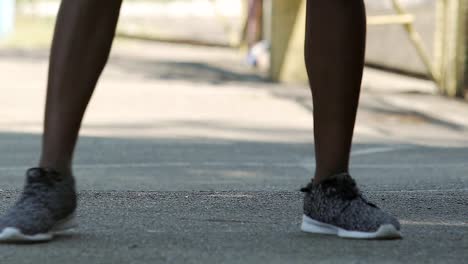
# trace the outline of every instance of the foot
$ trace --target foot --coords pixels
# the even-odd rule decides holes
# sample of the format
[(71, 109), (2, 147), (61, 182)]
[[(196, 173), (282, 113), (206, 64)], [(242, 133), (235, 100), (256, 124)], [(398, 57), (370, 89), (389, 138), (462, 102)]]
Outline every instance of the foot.
[(401, 238), (400, 227), (398, 220), (365, 199), (357, 187), (355, 182), (350, 175), (345, 173), (334, 176), (318, 184), (312, 183), (301, 190), (305, 193), (304, 202), (304, 212), (303, 221), (301, 227), (302, 231), (312, 233), (337, 235), (344, 238), (367, 239), (390, 239)]
[(72, 220), (76, 205), (76, 198), (74, 178), (70, 175), (63, 175), (51, 169), (35, 168), (27, 170), (26, 177), (26, 183), (23, 192), (18, 200), (0, 220), (0, 242), (38, 242), (51, 240), (56, 233), (65, 231), (74, 227)]

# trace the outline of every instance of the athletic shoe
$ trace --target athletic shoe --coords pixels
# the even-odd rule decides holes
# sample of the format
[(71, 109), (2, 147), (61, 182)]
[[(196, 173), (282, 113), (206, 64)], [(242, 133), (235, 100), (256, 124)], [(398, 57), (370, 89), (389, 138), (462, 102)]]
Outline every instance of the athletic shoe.
[(305, 192), (304, 203), (304, 210), (303, 221), (301, 227), (302, 231), (312, 233), (336, 235), (344, 238), (367, 239), (390, 239), (401, 238), (399, 221), (368, 201), (362, 194), (349, 174), (345, 173), (336, 175), (318, 184), (311, 183), (300, 191)]
[(51, 240), (55, 234), (68, 230), (74, 227), (73, 216), (77, 203), (74, 178), (68, 175), (64, 176), (54, 170), (41, 168), (32, 168), (27, 171), (26, 176), (26, 183), (23, 191), (20, 197), (14, 205), (0, 220), (0, 242), (38, 242)]

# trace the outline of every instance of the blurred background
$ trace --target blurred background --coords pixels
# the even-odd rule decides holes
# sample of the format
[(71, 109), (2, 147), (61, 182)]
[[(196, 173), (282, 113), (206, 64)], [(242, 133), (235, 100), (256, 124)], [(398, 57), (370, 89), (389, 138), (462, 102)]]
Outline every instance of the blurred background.
[[(298, 83), (307, 81), (302, 60), (305, 0), (284, 1), (264, 0), (132, 0), (125, 2), (122, 10), (118, 35), (120, 39), (134, 39), (183, 43), (236, 48), (245, 53), (247, 64), (257, 66), (269, 80)], [(395, 0), (367, 1), (369, 27), (367, 57), (368, 65), (380, 68), (409, 74), (435, 81), (441, 93), (464, 98), (467, 89), (466, 30), (466, 0)], [(0, 5), (0, 37), (4, 46), (23, 48), (48, 48), (50, 41), (55, 17), (59, 4), (59, 0), (1, 0)]]

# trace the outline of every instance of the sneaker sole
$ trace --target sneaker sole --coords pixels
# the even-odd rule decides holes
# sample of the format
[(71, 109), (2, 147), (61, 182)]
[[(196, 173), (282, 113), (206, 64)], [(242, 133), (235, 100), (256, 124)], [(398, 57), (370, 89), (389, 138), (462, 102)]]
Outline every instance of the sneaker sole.
[(32, 235), (27, 235), (22, 233), (20, 229), (14, 227), (10, 227), (4, 228), (0, 235), (0, 242), (12, 242), (16, 243), (21, 242), (44, 242), (52, 240), (55, 235), (63, 234), (73, 229), (78, 226), (73, 215), (69, 217), (56, 223), (52, 229), (49, 232)]
[(402, 237), (400, 232), (392, 225), (388, 224), (380, 226), (376, 232), (368, 232), (352, 231), (346, 230), (336, 226), (324, 223), (314, 220), (308, 216), (304, 215), (301, 227), (301, 230), (308, 233), (322, 234), (331, 235), (335, 235), (339, 237), (345, 238), (362, 239), (397, 239)]

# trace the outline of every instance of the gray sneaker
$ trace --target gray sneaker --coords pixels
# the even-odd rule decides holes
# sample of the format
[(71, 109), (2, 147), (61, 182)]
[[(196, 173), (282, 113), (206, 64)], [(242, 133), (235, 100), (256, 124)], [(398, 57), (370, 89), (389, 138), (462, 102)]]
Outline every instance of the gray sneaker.
[(24, 241), (34, 242), (47, 241), (53, 238), (54, 234), (65, 231), (74, 227), (73, 216), (77, 203), (74, 178), (71, 176), (64, 176), (54, 170), (39, 168), (32, 168), (27, 171), (26, 176), (26, 183), (23, 191), (20, 197), (14, 205), (4, 216), (0, 218), (0, 242), (19, 242)]
[(305, 193), (304, 202), (304, 210), (303, 221), (301, 227), (302, 231), (312, 233), (337, 235), (344, 238), (367, 239), (390, 239), (401, 238), (399, 221), (365, 199), (349, 174), (345, 173), (334, 176), (318, 184), (311, 183), (306, 187), (301, 190)]

